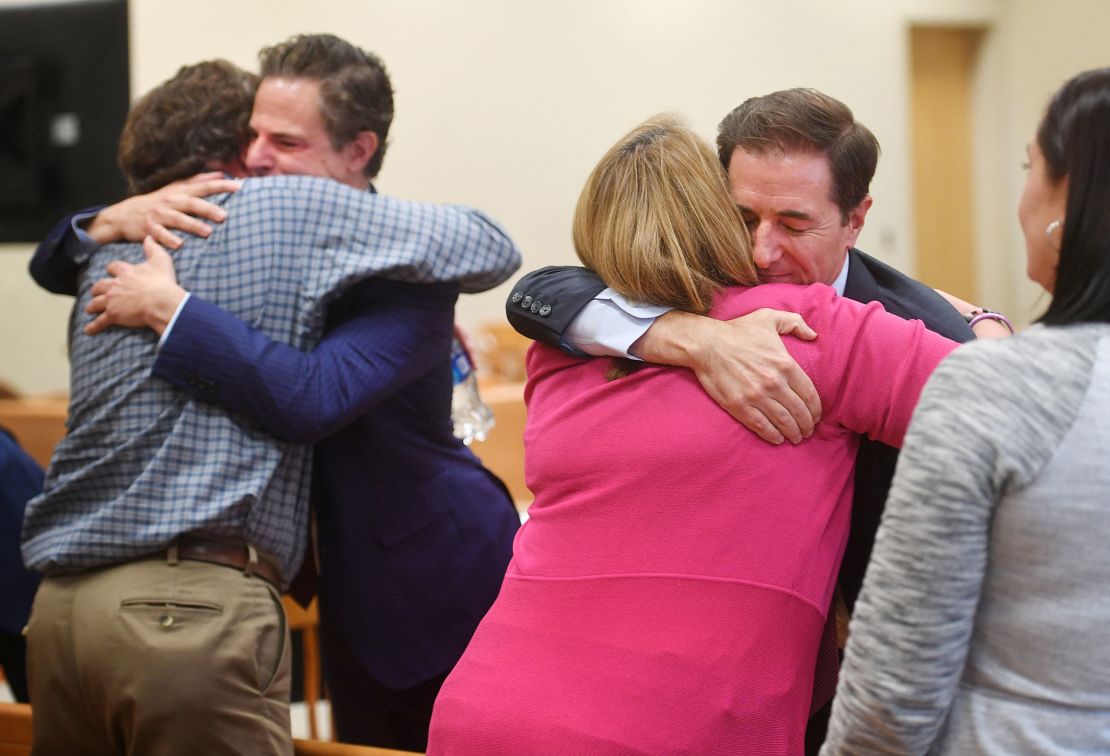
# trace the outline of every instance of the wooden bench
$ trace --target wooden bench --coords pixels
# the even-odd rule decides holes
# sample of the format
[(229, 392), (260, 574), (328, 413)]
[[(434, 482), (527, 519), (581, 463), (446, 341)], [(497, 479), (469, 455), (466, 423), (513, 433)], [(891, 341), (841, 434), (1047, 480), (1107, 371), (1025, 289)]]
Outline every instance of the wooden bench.
[(25, 397), (0, 399), (0, 425), (10, 431), (16, 438), (22, 448), (44, 468), (48, 465), (55, 446), (66, 433), (65, 423), (67, 414), (68, 399), (64, 397), (29, 396)]
[(16, 704), (0, 703), (0, 756), (30, 756), (32, 737), (31, 726), (31, 706), (24, 704)]
[(321, 676), (321, 667), (318, 628), (318, 615), (317, 602), (314, 598), (307, 609), (301, 607), (288, 594), (282, 597), (290, 632), (301, 632), (303, 700), (307, 709), (309, 737), (319, 739), (319, 730), (316, 709), (322, 694), (320, 682)]
[[(0, 756), (29, 756), (31, 752), (32, 732), (32, 707), (26, 704), (0, 703)], [(294, 740), (294, 756), (415, 756), (412, 752), (336, 743), (308, 740)]]

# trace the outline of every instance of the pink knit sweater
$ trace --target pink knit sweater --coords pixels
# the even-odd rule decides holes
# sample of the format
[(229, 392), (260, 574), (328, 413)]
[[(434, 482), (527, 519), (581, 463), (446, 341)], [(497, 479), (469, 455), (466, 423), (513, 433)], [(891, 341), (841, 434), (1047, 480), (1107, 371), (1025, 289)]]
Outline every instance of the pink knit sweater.
[(536, 498), (520, 531), (502, 591), (437, 699), (428, 754), (799, 754), (809, 708), (816, 653), (848, 531), (855, 455), (860, 433), (898, 447), (925, 379), (954, 345), (913, 321), (903, 321), (880, 308), (840, 298), (827, 286), (770, 285), (726, 290), (709, 314), (723, 320), (764, 307), (798, 311), (820, 335), (813, 343), (786, 338), (788, 348), (814, 382), (822, 400), (823, 418), (812, 438), (799, 445), (769, 446), (747, 431), (709, 399), (690, 370), (648, 366), (614, 382), (604, 380), (608, 360), (579, 361), (544, 346), (534, 346), (528, 357), (526, 479)]

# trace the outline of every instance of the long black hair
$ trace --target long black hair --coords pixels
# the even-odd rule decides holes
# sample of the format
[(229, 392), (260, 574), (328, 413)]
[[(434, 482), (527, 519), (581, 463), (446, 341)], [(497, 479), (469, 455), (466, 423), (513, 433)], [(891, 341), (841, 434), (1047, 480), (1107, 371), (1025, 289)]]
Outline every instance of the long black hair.
[(1052, 325), (1080, 322), (1110, 322), (1110, 67), (1083, 72), (1065, 83), (1052, 99), (1037, 133), (1037, 142), (1046, 160), (1049, 175), (1053, 180), (1068, 179), (1065, 216), (1053, 300), (1039, 322)]

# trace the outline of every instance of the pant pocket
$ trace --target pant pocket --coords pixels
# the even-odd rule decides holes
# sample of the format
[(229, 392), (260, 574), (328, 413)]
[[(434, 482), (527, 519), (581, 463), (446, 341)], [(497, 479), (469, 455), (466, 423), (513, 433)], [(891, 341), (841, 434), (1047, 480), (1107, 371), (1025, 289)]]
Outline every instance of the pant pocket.
[(220, 603), (192, 600), (184, 601), (147, 598), (122, 599), (120, 606), (121, 613), (144, 622), (154, 623), (169, 631), (174, 629), (199, 623), (209, 623), (223, 614), (223, 607)]
[(259, 690), (264, 696), (270, 694), (272, 688), (282, 682), (289, 685), (289, 670), (291, 662), (289, 658), (289, 637), (286, 618), (280, 596), (271, 587), (267, 587), (276, 617), (276, 622), (267, 622), (260, 628), (256, 648), (256, 667), (258, 672)]

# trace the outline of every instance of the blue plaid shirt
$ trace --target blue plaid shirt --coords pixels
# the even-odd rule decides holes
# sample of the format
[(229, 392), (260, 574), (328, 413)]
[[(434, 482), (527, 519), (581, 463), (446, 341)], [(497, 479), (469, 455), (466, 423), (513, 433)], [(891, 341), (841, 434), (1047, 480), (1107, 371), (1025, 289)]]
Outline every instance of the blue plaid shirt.
[[(275, 560), (289, 580), (299, 566), (306, 539), (310, 446), (279, 442), (243, 416), (197, 402), (150, 374), (158, 338), (152, 331), (115, 328), (91, 338), (83, 333), (91, 287), (115, 258), (140, 263), (144, 258), (140, 244), (114, 244), (89, 250), (70, 324), (71, 396), (66, 436), (56, 448), (42, 495), (29, 502), (23, 533), (23, 557), (29, 567), (43, 571), (82, 569), (121, 562), (165, 548), (175, 537), (192, 531), (241, 537)], [(190, 238), (173, 256), (180, 285), (248, 322), (274, 339), (308, 350), (321, 338), (326, 305), (351, 285), (372, 275), (411, 282), (461, 281), (465, 291), (480, 291), (505, 281), (520, 265), (519, 253), (503, 230), (473, 209), (414, 203), (359, 191), (327, 179), (299, 175), (246, 180), (237, 193), (210, 198), (227, 209), (229, 218), (206, 239)]]

